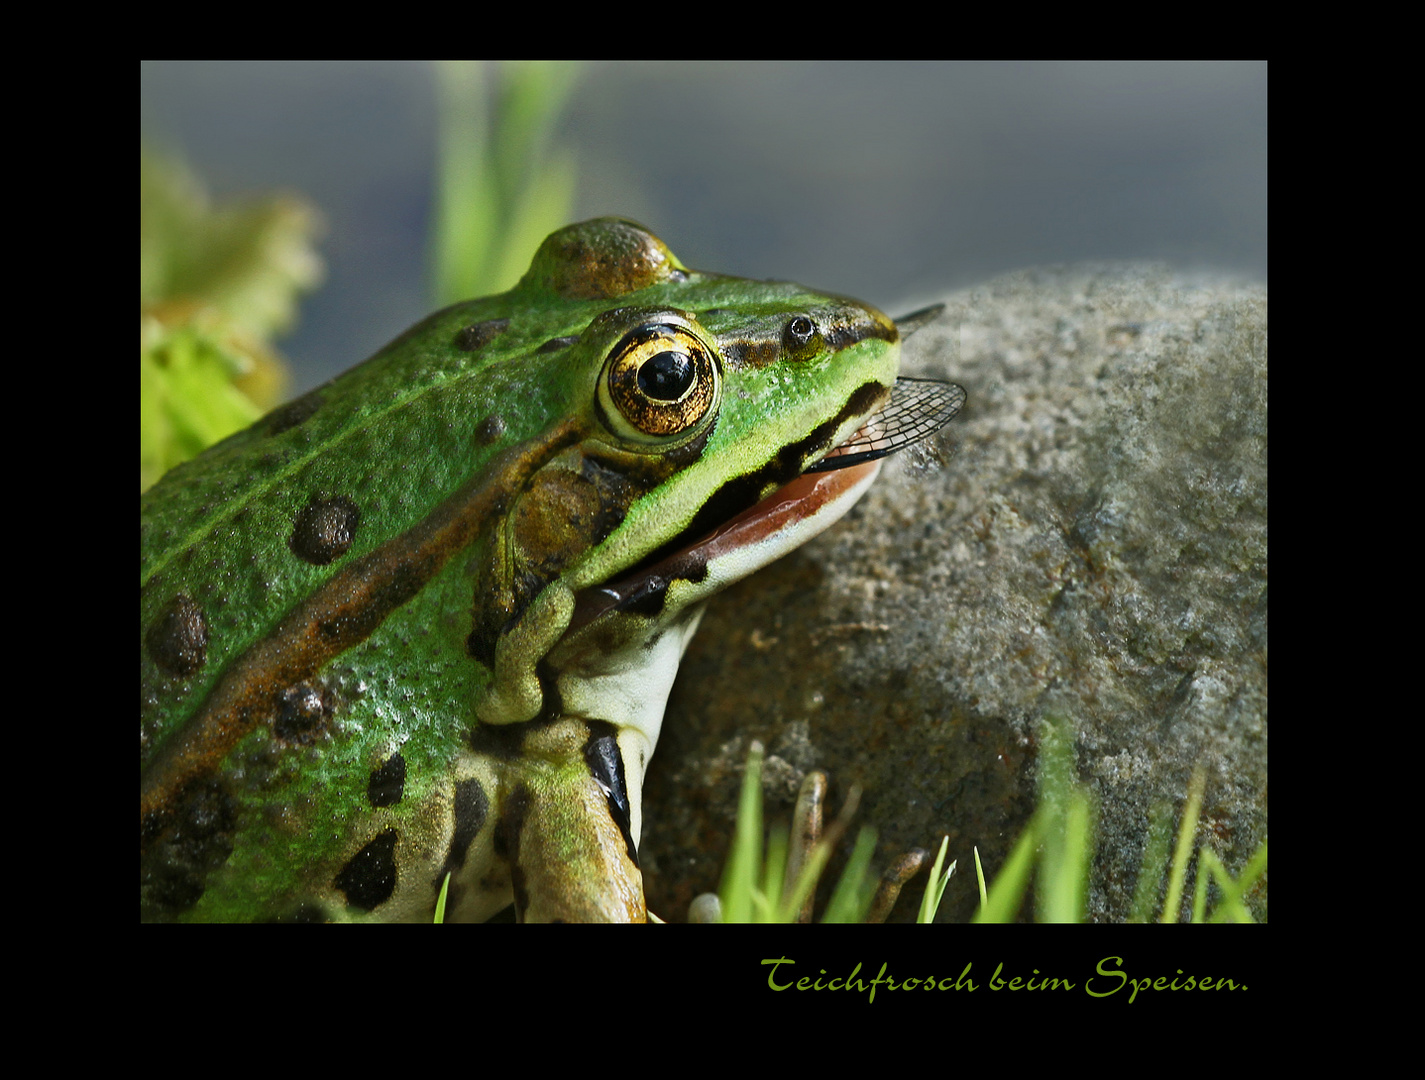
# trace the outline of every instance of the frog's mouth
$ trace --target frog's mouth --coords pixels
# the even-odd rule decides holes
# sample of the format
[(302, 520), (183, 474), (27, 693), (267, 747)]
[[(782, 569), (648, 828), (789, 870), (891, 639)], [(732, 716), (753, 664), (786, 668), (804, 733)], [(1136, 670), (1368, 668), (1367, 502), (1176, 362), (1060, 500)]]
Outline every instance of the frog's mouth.
[(784, 486), (691, 543), (602, 586), (580, 592), (568, 632), (573, 633), (615, 609), (653, 617), (663, 614), (670, 585), (681, 580), (693, 588), (687, 602), (694, 602), (746, 576), (822, 532), (845, 514), (876, 477), (883, 457), (931, 435), (961, 410), (966, 392), (952, 383), (899, 377), (887, 405), (868, 419), (852, 436)]

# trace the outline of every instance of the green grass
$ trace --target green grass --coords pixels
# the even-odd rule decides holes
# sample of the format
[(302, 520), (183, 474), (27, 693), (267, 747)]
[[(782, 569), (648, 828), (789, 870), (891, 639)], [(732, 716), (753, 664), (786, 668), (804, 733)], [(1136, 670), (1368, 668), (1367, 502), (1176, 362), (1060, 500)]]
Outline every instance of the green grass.
[(443, 924), (445, 917), (445, 911), (451, 874), (447, 872), (442, 882), (440, 893), (439, 893), (433, 922), (437, 924)]
[[(839, 816), (800, 858), (794, 853), (787, 826), (775, 826), (768, 835), (765, 857), (762, 848), (761, 770), (763, 750), (760, 742), (752, 742), (741, 788), (734, 838), (718, 896), (718, 917), (706, 920), (730, 923), (788, 923), (804, 921), (803, 912), (837, 843), (848, 830), (859, 801), (859, 791), (853, 788)], [(851, 855), (818, 922), (827, 923), (863, 923), (876, 905), (878, 884), (869, 871), (876, 844), (876, 831), (864, 826), (859, 832)], [(949, 838), (941, 843), (921, 905), (918, 921), (931, 922), (955, 865), (943, 866)], [(800, 863), (800, 871), (789, 878), (788, 866)]]
[[(1037, 807), (991, 884), (987, 882), (977, 847), (973, 851), (981, 904), (972, 922), (1002, 923), (1015, 921), (1033, 883), (1035, 920), (1041, 922), (1084, 922), (1099, 812), (1092, 790), (1076, 778), (1071, 734), (1063, 723), (1047, 722), (1041, 727)], [(1189, 884), (1189, 872), (1206, 778), (1200, 768), (1193, 774), (1169, 861), (1171, 807), (1163, 806), (1153, 813), (1129, 922), (1176, 922), (1185, 887), (1193, 888), (1192, 922), (1256, 922), (1246, 900), (1267, 870), (1267, 845), (1265, 840), (1235, 879), (1208, 844), (1199, 847), (1196, 874)], [(789, 886), (785, 879), (788, 841), (786, 828), (773, 829), (762, 854), (761, 745), (753, 743), (742, 785), (736, 829), (719, 896), (723, 922), (793, 922), (817, 881), (839, 836), (847, 830), (856, 792), (838, 821), (812, 849), (801, 876)], [(876, 834), (862, 828), (852, 855), (820, 922), (864, 922), (875, 888), (867, 881)], [(917, 922), (931, 922), (956, 864), (942, 871), (949, 838), (943, 840), (922, 899)]]

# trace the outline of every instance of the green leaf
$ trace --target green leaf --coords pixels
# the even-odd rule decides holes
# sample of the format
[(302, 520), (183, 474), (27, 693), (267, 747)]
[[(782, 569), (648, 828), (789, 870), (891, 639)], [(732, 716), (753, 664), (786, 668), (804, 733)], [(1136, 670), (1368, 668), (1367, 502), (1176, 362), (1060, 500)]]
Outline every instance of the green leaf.
[(269, 338), (293, 325), (299, 293), (318, 284), (323, 267), (312, 243), (321, 223), (316, 211), (295, 196), (274, 195), (213, 205), (196, 177), (180, 160), (141, 149), (141, 490), (155, 482), (164, 472), (252, 422), (282, 400), (288, 380), (286, 368), (269, 343)]
[(195, 175), (180, 160), (141, 149), (141, 309), (150, 310), (182, 305), (217, 309), (223, 322), (261, 341), (286, 331), (295, 323), (298, 296), (319, 284), (325, 271), (313, 243), (322, 226), (320, 215), (308, 202), (293, 194), (271, 194), (213, 204)]

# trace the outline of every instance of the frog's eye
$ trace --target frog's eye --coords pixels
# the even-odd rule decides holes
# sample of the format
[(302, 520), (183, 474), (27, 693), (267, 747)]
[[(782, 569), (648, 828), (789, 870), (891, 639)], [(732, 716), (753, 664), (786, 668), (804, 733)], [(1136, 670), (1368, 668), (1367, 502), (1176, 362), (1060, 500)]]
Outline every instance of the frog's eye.
[(703, 420), (714, 414), (720, 391), (720, 366), (711, 348), (685, 326), (669, 323), (645, 324), (625, 335), (610, 353), (599, 388), (606, 418), (618, 433), (639, 441), (664, 441), (688, 435), (699, 429)]

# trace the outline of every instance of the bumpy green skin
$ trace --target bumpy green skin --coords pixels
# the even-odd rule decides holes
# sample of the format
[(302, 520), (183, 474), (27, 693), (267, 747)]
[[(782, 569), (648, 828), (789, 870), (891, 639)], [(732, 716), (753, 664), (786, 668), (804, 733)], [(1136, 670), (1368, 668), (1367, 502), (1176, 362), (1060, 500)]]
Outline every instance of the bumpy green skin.
[[(141, 635), (142, 913), (145, 920), (430, 920), (444, 872), (451, 871), (454, 917), (483, 918), (515, 894), (521, 916), (641, 918), (641, 878), (626, 867), (630, 894), (595, 912), (561, 895), (561, 875), (600, 877), (588, 850), (621, 846), (607, 822), (578, 839), (590, 770), (579, 748), (604, 728), (562, 714), (547, 657), (568, 623), (573, 595), (616, 576), (691, 528), (702, 530), (785, 482), (856, 428), (896, 378), (895, 326), (871, 308), (797, 287), (686, 271), (657, 239), (633, 224), (604, 218), (552, 234), (515, 290), (438, 311), (356, 368), (171, 472), (142, 498)], [(669, 436), (633, 431), (599, 395), (608, 357), (636, 326), (675, 321), (706, 346), (721, 375), (708, 415)], [(638, 625), (622, 648), (646, 647), (670, 626), (692, 633), (688, 612), (671, 603), (661, 611), (609, 615)], [(618, 745), (644, 759), (653, 749), (619, 730)], [(795, 317), (811, 318), (818, 332), (809, 339), (787, 329)], [(599, 881), (582, 881), (571, 892), (600, 892)]]

